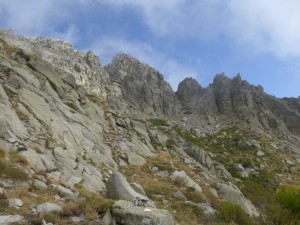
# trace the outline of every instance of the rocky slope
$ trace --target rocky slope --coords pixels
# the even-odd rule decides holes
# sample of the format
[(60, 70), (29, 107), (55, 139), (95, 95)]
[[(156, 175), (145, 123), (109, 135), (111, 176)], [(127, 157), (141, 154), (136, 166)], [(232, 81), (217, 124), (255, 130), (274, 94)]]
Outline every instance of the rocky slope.
[[(60, 40), (19, 36), (10, 31), (0, 31), (0, 224), (50, 224), (157, 224), (213, 224), (219, 222), (230, 222), (222, 217), (222, 211), (228, 202), (238, 205), (244, 220), (259, 222), (267, 213), (265, 205), (272, 203), (268, 200), (258, 201), (262, 196), (269, 196), (283, 183), (296, 183), (299, 170), (299, 110), (299, 99), (293, 98), (278, 99), (265, 93), (262, 87), (256, 87), (241, 79), (239, 75), (231, 79), (222, 74), (216, 76), (212, 84), (206, 88), (201, 87), (194, 79), (188, 78), (181, 82), (176, 94), (158, 71), (125, 54), (118, 54), (109, 65), (102, 67), (99, 58), (90, 51), (85, 54), (77, 51), (69, 44)], [(146, 201), (147, 207), (134, 203), (137, 197)]]

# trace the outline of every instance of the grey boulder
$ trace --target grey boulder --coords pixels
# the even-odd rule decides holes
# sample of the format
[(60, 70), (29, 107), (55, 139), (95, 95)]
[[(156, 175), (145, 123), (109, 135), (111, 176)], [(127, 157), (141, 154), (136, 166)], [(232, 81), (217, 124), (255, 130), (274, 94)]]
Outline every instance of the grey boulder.
[(242, 193), (236, 186), (231, 183), (226, 184), (224, 183), (217, 183), (216, 185), (216, 189), (219, 196), (222, 197), (228, 201), (229, 201), (240, 206), (242, 208), (250, 215), (253, 217), (259, 217), (260, 214), (259, 213), (255, 207), (251, 202), (250, 200), (246, 199)]
[(2, 225), (6, 225), (15, 224), (21, 222), (24, 218), (23, 216), (17, 215), (0, 215), (0, 224)]
[(121, 200), (119, 200), (114, 203), (112, 211), (112, 215), (115, 219), (117, 223), (123, 224), (134, 225), (141, 225), (145, 224), (158, 225), (174, 225), (174, 221), (173, 217), (168, 211), (160, 209), (152, 208), (151, 209), (143, 207), (135, 206), (132, 202)]
[(62, 211), (62, 209), (59, 205), (52, 203), (47, 203), (49, 202), (45, 203), (44, 203), (37, 206), (37, 212), (42, 213), (46, 213), (56, 211)]
[(133, 201), (137, 197), (145, 199), (147, 199), (147, 197), (143, 195), (136, 192), (130, 185), (127, 181), (125, 177), (120, 173), (118, 172), (116, 172), (111, 175), (106, 184), (107, 192), (109, 197), (113, 199), (122, 200)]

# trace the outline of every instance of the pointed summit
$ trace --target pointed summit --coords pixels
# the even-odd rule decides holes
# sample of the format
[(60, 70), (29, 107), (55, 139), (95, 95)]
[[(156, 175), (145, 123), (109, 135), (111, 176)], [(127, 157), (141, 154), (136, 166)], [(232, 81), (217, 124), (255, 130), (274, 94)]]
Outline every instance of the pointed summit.
[(203, 89), (200, 85), (195, 79), (191, 78), (186, 78), (178, 85), (178, 89), (176, 93), (180, 101), (187, 102), (189, 102), (196, 98), (199, 98), (201, 93)]

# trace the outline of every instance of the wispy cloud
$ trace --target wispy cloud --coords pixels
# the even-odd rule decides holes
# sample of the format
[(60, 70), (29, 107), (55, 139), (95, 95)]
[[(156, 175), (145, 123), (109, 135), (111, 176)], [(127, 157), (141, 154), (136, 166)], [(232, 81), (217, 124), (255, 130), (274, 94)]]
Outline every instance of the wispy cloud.
[[(39, 1), (31, 0), (24, 1), (20, 0), (12, 0), (8, 1), (0, 1), (1, 14), (0, 19), (0, 25), (3, 27), (12, 29), (18, 33), (35, 36), (54, 36), (64, 38), (66, 38), (70, 41), (75, 41), (79, 39), (74, 39), (74, 35), (78, 32), (76, 26), (71, 24), (72, 13), (67, 9), (70, 7), (71, 1), (69, 0), (64, 1), (56, 0), (43, 0)], [(79, 2), (81, 0), (75, 0), (74, 3)]]
[(225, 36), (229, 38), (238, 44), (248, 45), (257, 52), (267, 52), (282, 58), (300, 56), (300, 16), (299, 12), (300, 4), (299, 0), (267, 0), (263, 1), (257, 0), (230, 0), (226, 1), (220, 0), (203, 0), (199, 1), (181, 0), (168, 0), (162, 1), (158, 0), (146, 1), (124, 0), (109, 1), (107, 0), (97, 0), (120, 7), (128, 5), (136, 7), (140, 10), (145, 23), (155, 35), (177, 38), (183, 38), (190, 37), (198, 39), (205, 39), (214, 37), (221, 38)]

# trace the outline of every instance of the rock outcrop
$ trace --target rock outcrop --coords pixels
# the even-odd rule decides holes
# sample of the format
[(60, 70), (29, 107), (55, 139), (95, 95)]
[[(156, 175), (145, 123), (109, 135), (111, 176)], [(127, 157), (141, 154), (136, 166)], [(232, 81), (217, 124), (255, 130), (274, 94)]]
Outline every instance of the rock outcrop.
[(230, 183), (229, 184), (221, 183), (217, 183), (216, 185), (216, 189), (218, 193), (218, 195), (231, 202), (238, 205), (242, 208), (250, 215), (254, 217), (259, 217), (260, 215), (254, 205), (247, 199), (244, 196), (238, 188), (234, 185)]
[(132, 187), (127, 181), (125, 177), (120, 173), (116, 172), (111, 175), (106, 184), (107, 193), (110, 198), (118, 200), (125, 200), (133, 202), (137, 197), (144, 199), (148, 199), (149, 198), (144, 195), (140, 194), (140, 193), (135, 191)]
[(120, 54), (115, 56), (110, 64), (104, 67), (104, 68), (114, 81), (118, 83), (122, 92), (123, 97), (131, 104), (136, 106), (140, 109), (151, 111), (157, 114), (169, 115), (173, 115), (177, 113), (180, 107), (180, 104), (175, 94), (170, 86), (164, 79), (162, 75), (156, 70), (128, 55)]
[(126, 201), (122, 200), (119, 200), (114, 203), (112, 211), (112, 215), (116, 222), (121, 224), (140, 225), (144, 224), (161, 225), (175, 225), (173, 217), (168, 211), (159, 209), (151, 208), (151, 209), (143, 207), (133, 206), (135, 205), (131, 202)]

